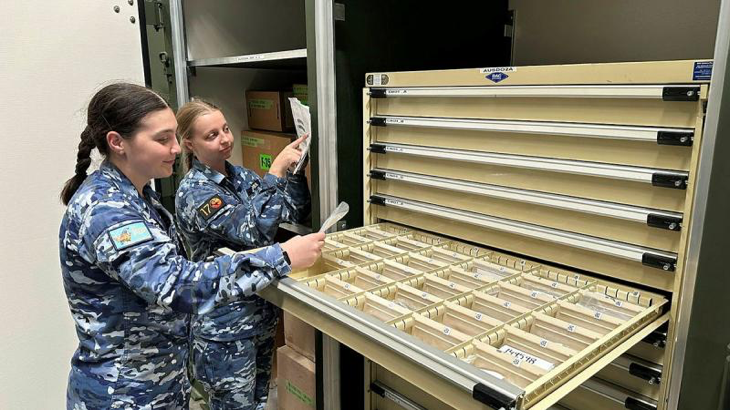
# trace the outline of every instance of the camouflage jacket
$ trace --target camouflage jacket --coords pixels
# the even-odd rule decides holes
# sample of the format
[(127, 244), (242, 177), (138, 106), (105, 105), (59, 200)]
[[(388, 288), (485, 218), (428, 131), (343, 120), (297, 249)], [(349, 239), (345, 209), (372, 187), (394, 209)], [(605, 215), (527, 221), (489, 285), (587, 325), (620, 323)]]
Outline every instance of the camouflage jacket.
[(131, 182), (112, 163), (104, 162), (98, 171), (91, 174), (70, 201), (60, 228), (60, 259), (64, 285), (79, 340), (79, 346), (73, 357), (68, 392), (68, 408), (137, 408), (177, 406), (188, 385), (185, 369), (187, 358), (190, 314), (210, 311), (217, 305), (249, 297), (273, 280), (291, 271), (278, 245), (262, 249), (252, 254), (238, 254), (217, 258), (209, 263), (187, 261), (178, 239), (172, 217), (161, 205), (155, 192), (147, 185), (141, 196)]
[[(226, 163), (227, 177), (194, 159), (193, 166), (183, 179), (176, 195), (176, 219), (181, 232), (190, 246), (193, 260), (204, 260), (220, 247), (227, 247), (237, 251), (261, 247), (271, 243), (281, 222), (298, 222), (309, 215), (311, 205), (309, 190), (303, 173), (280, 178), (268, 173), (262, 179), (251, 170)], [(255, 296), (235, 303), (216, 308), (213, 312), (195, 317), (193, 321), (193, 336), (216, 341), (229, 341), (253, 336), (263, 329), (261, 325), (276, 319), (277, 311), (261, 298)]]

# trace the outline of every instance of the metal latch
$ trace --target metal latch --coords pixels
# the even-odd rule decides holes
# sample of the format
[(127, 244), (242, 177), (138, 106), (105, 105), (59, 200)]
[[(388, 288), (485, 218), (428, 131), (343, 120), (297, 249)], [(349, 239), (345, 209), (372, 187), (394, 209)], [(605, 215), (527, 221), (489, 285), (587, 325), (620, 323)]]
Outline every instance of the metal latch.
[(385, 174), (383, 171), (375, 170), (371, 170), (369, 173), (369, 177), (372, 179), (385, 180)]
[(685, 146), (692, 146), (693, 142), (694, 132), (659, 131), (657, 133), (657, 143), (660, 145)]
[(367, 93), (369, 94), (371, 98), (386, 98), (386, 90), (381, 88), (373, 88)]
[(473, 389), (473, 398), (495, 409), (514, 409), (516, 406), (516, 400), (490, 388), (482, 383), (477, 383)]
[(381, 154), (385, 154), (386, 152), (386, 146), (383, 144), (374, 143), (370, 145), (368, 149), (373, 153)]
[(629, 366), (628, 370), (630, 374), (637, 377), (647, 381), (651, 384), (659, 384), (661, 381), (661, 371), (657, 369), (646, 366), (638, 363), (632, 362)]
[(369, 202), (372, 204), (376, 205), (385, 206), (385, 199), (382, 197), (375, 195), (374, 195), (370, 197)]
[(675, 86), (668, 86), (663, 88), (662, 95), (662, 99), (665, 101), (699, 101), (700, 88), (696, 86), (689, 87)]
[(652, 185), (659, 187), (671, 188), (676, 189), (686, 189), (687, 185), (688, 176), (680, 174), (667, 173), (661, 172), (657, 172), (652, 175)]
[(642, 256), (642, 264), (648, 266), (658, 269), (671, 272), (675, 271), (677, 262), (676, 258), (672, 258), (659, 255), (651, 253), (644, 253)]
[(673, 231), (680, 231), (681, 229), (682, 218), (653, 214), (649, 214), (647, 217), (647, 224), (652, 227), (670, 230)]

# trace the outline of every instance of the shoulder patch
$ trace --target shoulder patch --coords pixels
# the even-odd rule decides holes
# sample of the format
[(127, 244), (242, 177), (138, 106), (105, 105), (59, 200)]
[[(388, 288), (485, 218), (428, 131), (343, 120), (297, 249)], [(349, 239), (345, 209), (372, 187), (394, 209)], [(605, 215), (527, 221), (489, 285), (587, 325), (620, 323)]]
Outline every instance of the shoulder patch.
[(220, 195), (216, 194), (207, 200), (199, 207), (198, 206), (198, 211), (203, 218), (207, 220), (219, 212), (224, 207), (225, 203)]
[(108, 233), (113, 244), (117, 251), (120, 251), (127, 248), (150, 240), (153, 238), (151, 233), (145, 223), (140, 221), (127, 224), (113, 230)]

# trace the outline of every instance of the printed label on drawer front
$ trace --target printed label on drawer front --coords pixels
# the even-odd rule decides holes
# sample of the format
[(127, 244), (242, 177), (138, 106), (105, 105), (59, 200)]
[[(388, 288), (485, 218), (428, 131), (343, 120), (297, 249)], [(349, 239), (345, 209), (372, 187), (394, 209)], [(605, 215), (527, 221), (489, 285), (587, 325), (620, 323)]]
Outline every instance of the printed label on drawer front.
[(487, 74), (499, 72), (515, 72), (517, 71), (517, 67), (491, 67), (489, 68), (480, 68), (479, 71), (482, 74)]
[(711, 78), (713, 66), (713, 61), (706, 61), (704, 62), (695, 62), (693, 69), (693, 80), (695, 81), (710, 80)]
[(504, 345), (497, 350), (501, 352), (510, 354), (521, 362), (526, 362), (541, 368), (547, 371), (551, 370), (554, 366), (553, 364), (544, 360), (524, 352), (508, 345)]
[(404, 178), (402, 175), (390, 173), (386, 173), (385, 176), (388, 179), (403, 180)]

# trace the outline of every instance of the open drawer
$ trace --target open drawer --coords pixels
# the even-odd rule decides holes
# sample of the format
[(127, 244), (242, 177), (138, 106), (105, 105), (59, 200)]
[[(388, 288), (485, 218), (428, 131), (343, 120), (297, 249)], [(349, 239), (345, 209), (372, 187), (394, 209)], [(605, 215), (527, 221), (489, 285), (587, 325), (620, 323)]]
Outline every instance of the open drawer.
[[(569, 272), (532, 264), (527, 272), (499, 264), (499, 259), (508, 264), (511, 258), (483, 249), (480, 257), (471, 257), (467, 265), (459, 258), (449, 261), (437, 261), (439, 266), (422, 265), (432, 259), (420, 253), (398, 254), (373, 262), (363, 258), (361, 265), (320, 273), (316, 269), (297, 272), (262, 291), (263, 296), (411, 384), (417, 389), (429, 392), (449, 407), (461, 409), (498, 408), (512, 409), (547, 408), (573, 389), (565, 387), (588, 379), (667, 320), (661, 314), (667, 301), (661, 296), (643, 293), (582, 274), (577, 277)], [(484, 280), (471, 281), (476, 266), (495, 275)], [(371, 250), (378, 243), (392, 243), (399, 236), (365, 241)], [(428, 234), (410, 229), (404, 236), (436, 239)]]

